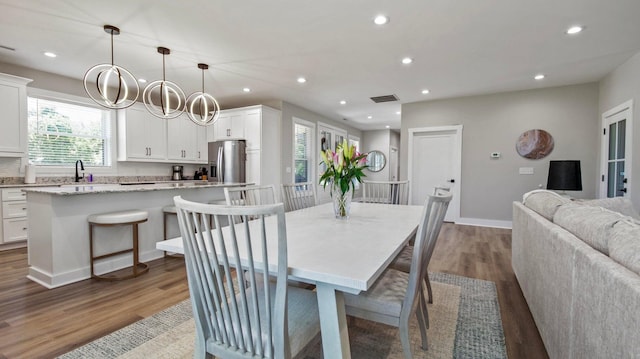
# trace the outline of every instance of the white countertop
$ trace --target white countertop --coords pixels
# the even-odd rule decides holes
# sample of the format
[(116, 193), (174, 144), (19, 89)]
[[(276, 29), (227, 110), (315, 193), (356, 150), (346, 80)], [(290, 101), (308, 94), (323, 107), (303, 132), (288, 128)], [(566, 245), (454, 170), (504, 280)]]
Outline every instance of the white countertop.
[(215, 188), (232, 187), (250, 185), (249, 183), (224, 183), (201, 181), (181, 181), (179, 182), (164, 182), (149, 184), (92, 184), (88, 183), (74, 184), (53, 185), (44, 187), (38, 186), (23, 188), (24, 192), (42, 193), (56, 195), (102, 194), (107, 193), (137, 192), (201, 188)]

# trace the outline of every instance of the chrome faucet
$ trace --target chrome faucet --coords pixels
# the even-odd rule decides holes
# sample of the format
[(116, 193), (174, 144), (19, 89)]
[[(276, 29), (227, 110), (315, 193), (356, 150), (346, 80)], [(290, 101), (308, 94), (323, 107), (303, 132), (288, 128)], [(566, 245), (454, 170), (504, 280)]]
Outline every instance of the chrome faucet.
[(81, 177), (80, 175), (79, 177), (78, 167), (78, 163), (80, 164), (80, 168), (83, 172), (84, 170), (84, 168), (82, 160), (77, 160), (75, 164), (75, 182), (79, 182), (79, 180), (84, 178), (84, 172)]

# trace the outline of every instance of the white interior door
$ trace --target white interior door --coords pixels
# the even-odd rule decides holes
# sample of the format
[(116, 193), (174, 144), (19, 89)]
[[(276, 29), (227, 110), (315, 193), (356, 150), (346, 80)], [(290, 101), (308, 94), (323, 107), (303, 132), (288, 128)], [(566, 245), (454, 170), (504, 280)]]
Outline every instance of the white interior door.
[(461, 153), (462, 125), (450, 126), (415, 129), (409, 129), (409, 151), (408, 172), (410, 183), (410, 204), (423, 205), (427, 195), (433, 194), (435, 187), (445, 185), (449, 187), (453, 195), (444, 221), (453, 222), (457, 221), (460, 217)]
[(602, 124), (603, 128), (602, 133), (603, 137), (601, 151), (601, 169), (600, 198), (623, 197), (629, 197), (630, 193), (632, 154), (632, 101), (629, 101), (611, 110), (604, 113), (602, 117)]

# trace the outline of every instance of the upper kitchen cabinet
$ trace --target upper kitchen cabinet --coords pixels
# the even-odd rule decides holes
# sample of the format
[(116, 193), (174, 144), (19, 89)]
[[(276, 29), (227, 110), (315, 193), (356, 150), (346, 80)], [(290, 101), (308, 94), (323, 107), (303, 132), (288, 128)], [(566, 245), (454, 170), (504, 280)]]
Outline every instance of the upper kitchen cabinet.
[(24, 156), (27, 150), (27, 100), (26, 85), (33, 80), (5, 74), (0, 74), (0, 107), (2, 111), (0, 118), (0, 157), (19, 157)]
[[(118, 161), (153, 162), (167, 162), (167, 127), (166, 120), (155, 117), (148, 112), (143, 104), (136, 104), (126, 109), (118, 110), (118, 123), (117, 127), (118, 135)], [(170, 121), (181, 121), (175, 119)]]
[(167, 120), (167, 130), (168, 138), (167, 142), (168, 150), (168, 160), (184, 163), (207, 163), (207, 155), (206, 128), (196, 124), (188, 118), (186, 113), (174, 119)]
[(210, 141), (215, 141), (237, 139), (245, 139), (244, 126), (245, 111), (242, 109), (231, 109), (221, 111), (218, 119), (214, 122), (212, 136), (208, 136)]

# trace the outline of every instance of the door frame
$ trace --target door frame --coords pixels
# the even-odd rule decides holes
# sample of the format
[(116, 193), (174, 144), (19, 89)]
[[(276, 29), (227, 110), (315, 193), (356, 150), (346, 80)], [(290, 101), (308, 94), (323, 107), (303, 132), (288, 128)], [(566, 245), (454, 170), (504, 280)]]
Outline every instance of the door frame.
[[(454, 132), (454, 136), (456, 143), (453, 156), (456, 163), (453, 167), (453, 174), (456, 184), (453, 188), (454, 189), (452, 201), (456, 201), (456, 206), (453, 207), (457, 209), (455, 213), (450, 213), (454, 223), (457, 223), (460, 219), (461, 202), (460, 197), (462, 183), (461, 175), (462, 153), (462, 137), (463, 125), (438, 126), (431, 127), (409, 128), (408, 131), (408, 158), (407, 179), (411, 181), (413, 168), (413, 152), (414, 138), (420, 133), (430, 133), (435, 134), (439, 132)], [(412, 188), (414, 184), (412, 182), (409, 187), (409, 198), (412, 198)]]
[[(629, 174), (626, 185), (627, 191), (625, 197), (629, 197), (631, 193), (631, 179), (633, 146), (633, 100), (629, 100), (603, 113), (601, 117), (601, 125), (603, 130), (609, 127), (607, 123), (611, 118), (622, 113), (627, 113), (626, 119), (627, 123), (625, 134), (625, 173)], [(607, 198), (608, 168), (608, 159), (609, 135), (603, 132), (601, 144), (600, 157), (600, 168), (601, 174), (599, 183), (598, 198)]]

